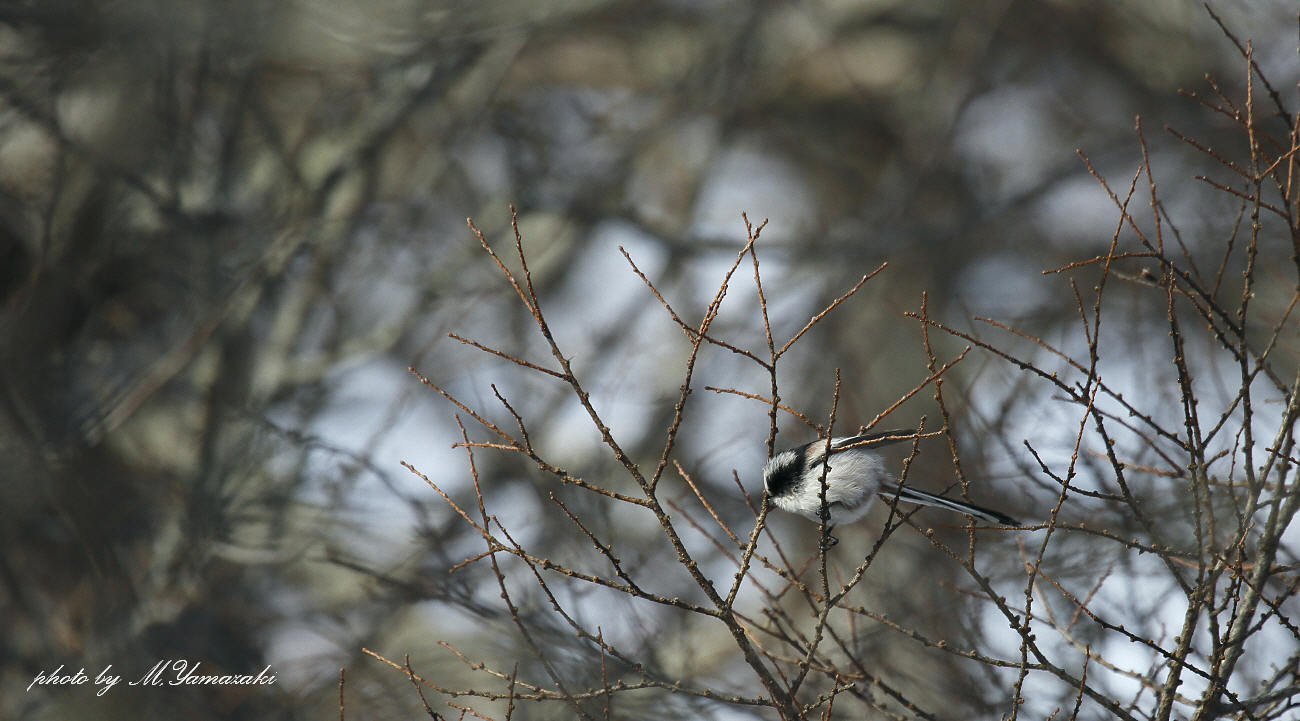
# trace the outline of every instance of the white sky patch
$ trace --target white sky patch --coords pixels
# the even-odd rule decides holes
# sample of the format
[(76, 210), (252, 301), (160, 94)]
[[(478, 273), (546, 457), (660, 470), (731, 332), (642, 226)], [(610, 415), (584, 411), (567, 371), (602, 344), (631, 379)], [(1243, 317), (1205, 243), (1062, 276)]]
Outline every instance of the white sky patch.
[[(613, 329), (648, 305), (658, 308), (658, 302), (618, 249), (622, 245), (640, 270), (657, 285), (664, 280), (660, 276), (668, 255), (661, 241), (628, 223), (606, 221), (592, 230), (585, 252), (575, 254), (573, 266), (566, 272), (566, 280), (556, 295), (542, 299), (543, 309), (564, 352), (596, 353), (605, 351), (592, 345), (603, 333)], [(644, 338), (647, 333), (619, 333), (619, 341), (635, 342), (636, 338)], [(661, 331), (667, 328), (661, 324), (646, 330)], [(667, 319), (666, 311), (659, 312)]]
[(448, 151), (462, 167), (467, 182), (471, 184), (478, 193), (488, 197), (507, 194), (513, 185), (514, 179), (510, 164), (509, 145), (497, 134), (486, 131), (480, 131), (470, 136)]
[(815, 227), (817, 207), (810, 187), (797, 166), (772, 151), (762, 148), (757, 141), (746, 141), (737, 144), (723, 153), (705, 175), (694, 212), (690, 235), (703, 238), (736, 237), (743, 231), (739, 213), (748, 212), (752, 221), (765, 217), (771, 220), (761, 236), (771, 241), (784, 242), (798, 241)]
[(975, 187), (987, 188), (990, 199), (1005, 197), (1027, 191), (1040, 183), (1052, 169), (1068, 146), (1052, 130), (1058, 126), (1051, 118), (1051, 96), (1041, 87), (1006, 85), (990, 91), (976, 98), (968, 105), (956, 124), (955, 149), (976, 179)]
[[(1098, 181), (1081, 168), (1080, 172), (1051, 186), (1034, 204), (1031, 216), (1044, 241), (1055, 247), (1073, 250), (1103, 251), (1109, 246), (1113, 232), (1118, 226), (1120, 211)], [(1134, 169), (1130, 169), (1128, 178), (1116, 176), (1106, 178), (1111, 185), (1123, 184), (1125, 193)]]
[(983, 255), (960, 271), (957, 280), (957, 299), (975, 314), (990, 317), (1023, 317), (1038, 311), (1050, 302), (1048, 284), (1035, 263), (1023, 255), (1008, 253)]
[(303, 623), (293, 622), (274, 627), (266, 641), (266, 662), (271, 665), (277, 684), (283, 684), (299, 692), (310, 692), (318, 689), (332, 678), (337, 678), (337, 668), (347, 664), (350, 654), (339, 647), (336, 641), (324, 633)]
[[(336, 511), (349, 522), (339, 529), (338, 540), (345, 542), (351, 550), (377, 561), (406, 551), (421, 521), (411, 503), (414, 498), (426, 507), (443, 503), (423, 481), (398, 464), (405, 459), (451, 494), (468, 485), (469, 477), (463, 452), (449, 447), (458, 437), (446, 414), (419, 397), (425, 390), (406, 368), (383, 357), (333, 376), (329, 383), (333, 391), (324, 409), (302, 430), (319, 445), (308, 457), (306, 475), (315, 481), (303, 490), (305, 501), (327, 507), (335, 503), (336, 484), (342, 481), (351, 484), (336, 496), (345, 505)], [(352, 470), (366, 463), (368, 468)]]

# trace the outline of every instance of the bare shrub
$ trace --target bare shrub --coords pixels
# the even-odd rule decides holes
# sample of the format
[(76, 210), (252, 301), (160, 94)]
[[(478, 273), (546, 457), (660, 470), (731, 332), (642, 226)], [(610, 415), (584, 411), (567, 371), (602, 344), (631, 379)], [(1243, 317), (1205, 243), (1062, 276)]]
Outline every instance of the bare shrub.
[[(841, 379), (815, 379), (833, 388), (824, 420), (784, 403), (777, 372), (793, 349), (885, 267), (874, 268), (788, 337), (776, 337), (763, 287), (761, 225), (752, 225), (710, 302), (693, 312), (665, 294), (625, 250), (629, 269), (682, 332), (687, 350), (677, 369), (681, 386), (656, 457), (644, 462), (623, 447), (551, 328), (516, 224), (512, 254), (503, 254), (469, 222), (481, 246), (527, 312), (550, 357), (544, 361), (457, 335), (458, 340), (563, 387), (585, 414), (616, 469), (596, 476), (566, 465), (533, 442), (534, 428), (509, 396), (493, 385), (494, 406), (476, 406), (414, 371), (455, 407), (473, 493), (454, 498), (433, 475), (409, 465), (482, 541), (482, 548), (451, 569), (463, 575), (486, 566), (508, 630), (528, 651), (527, 658), (474, 658), (443, 642), (475, 680), (465, 686), (447, 686), (437, 674), (375, 653), (464, 717), (657, 717), (772, 711), (781, 718), (1005, 718), (1276, 719), (1294, 715), (1300, 647), (1293, 520), (1300, 505), (1294, 442), (1300, 402), (1295, 312), (1300, 265), (1296, 116), (1254, 63), (1249, 44), (1239, 43), (1249, 77), (1245, 98), (1230, 98), (1211, 81), (1207, 92), (1188, 95), (1231, 124), (1242, 152), (1213, 147), (1170, 130), (1176, 141), (1217, 163), (1217, 173), (1199, 177), (1215, 202), (1232, 199), (1236, 213), (1225, 225), (1184, 230), (1163, 199), (1149, 143), (1139, 121), (1137, 169), (1120, 182), (1106, 177), (1081, 156), (1119, 211), (1107, 252), (1044, 272), (1061, 278), (1078, 317), (1072, 331), (1053, 339), (988, 318), (962, 327), (929, 316), (924, 297), (914, 313), (928, 365), (903, 397), (859, 428), (898, 426), (897, 408), (918, 393), (933, 397), (938, 420), (920, 419), (901, 478), (931, 438), (947, 445), (957, 493), (1008, 497), (1028, 525), (1019, 529), (930, 528), (926, 512), (896, 506), (869, 542), (827, 547), (807, 525), (773, 529), (752, 468), (736, 469), (727, 483), (699, 477), (679, 454), (684, 425), (699, 390), (737, 397), (767, 416), (769, 456), (787, 420), (825, 437), (850, 425), (838, 416)], [(535, 552), (499, 516), (492, 478), (479, 470), (487, 453), (518, 457), (546, 487), (546, 513), (561, 519), (571, 535), (547, 540), (548, 556)], [(720, 335), (713, 328), (726, 296), (742, 280), (753, 284), (761, 342)], [(718, 358), (739, 358), (761, 371), (767, 387), (699, 386), (698, 369)], [(982, 353), (1006, 366), (983, 374), (980, 392), (948, 389), (966, 360)], [(979, 444), (955, 422), (954, 403), (990, 408)], [(998, 449), (1016, 473), (995, 485), (969, 482), (967, 467), (991, 468)], [(906, 538), (923, 538), (932, 555), (890, 559)], [(939, 559), (954, 576), (917, 563)]]

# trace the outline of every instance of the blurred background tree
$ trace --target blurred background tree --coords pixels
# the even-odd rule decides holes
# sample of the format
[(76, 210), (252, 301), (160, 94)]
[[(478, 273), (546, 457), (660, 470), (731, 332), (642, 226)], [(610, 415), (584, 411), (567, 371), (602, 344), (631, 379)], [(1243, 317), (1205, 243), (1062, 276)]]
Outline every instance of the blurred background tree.
[[(344, 0), (190, 2), (0, 2), (0, 549), (0, 715), (9, 718), (148, 718), (179, 706), (188, 718), (313, 717), (330, 712), (338, 667), (352, 668), (354, 707), (382, 717), (419, 711), (405, 679), (359, 655), (361, 645), (410, 651), (413, 663), (448, 664), (436, 638), (513, 653), (487, 574), (445, 571), (476, 548), (429, 489), (397, 465), (404, 458), (454, 488), (467, 482), (447, 408), (407, 374), (406, 365), (474, 398), (496, 381), (546, 433), (535, 440), (589, 475), (611, 464), (558, 388), (501, 376), (508, 367), (445, 337), (456, 330), (527, 356), (542, 348), (463, 225), (472, 215), (488, 235), (505, 239), (513, 203), (558, 333), (627, 447), (652, 460), (676, 392), (677, 331), (624, 264), (621, 244), (670, 296), (704, 303), (745, 238), (739, 212), (772, 219), (760, 244), (775, 330), (786, 337), (863, 274), (889, 261), (847, 309), (829, 318), (782, 371), (784, 402), (824, 419), (835, 367), (846, 380), (838, 416), (846, 426), (866, 421), (926, 376), (916, 323), (903, 317), (928, 291), (930, 315), (947, 320), (990, 315), (1053, 338), (1072, 317), (1070, 297), (1039, 271), (1105, 251), (1115, 226), (1114, 208), (1073, 152), (1082, 147), (1104, 175), (1128, 178), (1135, 167), (1134, 115), (1215, 144), (1232, 126), (1176, 92), (1206, 87), (1205, 74), (1238, 95), (1247, 76), (1238, 51), (1199, 3), (996, 2), (359, 2)], [(972, 359), (950, 384), (977, 501), (1025, 467), (1017, 440), (1046, 417), (1008, 417), (998, 409), (1010, 375)], [(755, 492), (768, 419), (759, 403), (700, 397), (677, 455), (700, 477), (728, 489), (733, 468)], [(38, 672), (63, 664), (135, 675), (170, 657), (202, 661), (210, 672), (255, 672), (270, 662), (280, 678), (274, 688), (92, 692), (27, 686)], [(1153, 149), (1171, 214), (1184, 219), (1184, 242), (1194, 249), (1234, 222), (1235, 206), (1183, 193), (1202, 160), (1163, 136)], [(1292, 2), (1215, 3), (1226, 26), (1252, 41), (1266, 75), (1294, 78), (1296, 26)], [(896, 673), (941, 705), (996, 715), (1001, 701), (948, 657), (901, 650)], [(507, 459), (485, 459), (494, 497), (525, 525), (545, 496), (527, 467)], [(766, 392), (761, 374), (722, 357), (701, 382)], [(760, 347), (762, 335), (740, 289), (717, 323)], [(864, 601), (946, 622), (925, 588)], [(946, 572), (925, 543), (903, 540), (890, 565)], [(941, 490), (954, 475), (937, 443), (911, 472)], [(936, 415), (926, 392), (900, 408), (894, 427)], [(809, 431), (783, 426), (783, 441), (804, 442)], [(532, 542), (545, 545), (549, 529), (532, 526)]]

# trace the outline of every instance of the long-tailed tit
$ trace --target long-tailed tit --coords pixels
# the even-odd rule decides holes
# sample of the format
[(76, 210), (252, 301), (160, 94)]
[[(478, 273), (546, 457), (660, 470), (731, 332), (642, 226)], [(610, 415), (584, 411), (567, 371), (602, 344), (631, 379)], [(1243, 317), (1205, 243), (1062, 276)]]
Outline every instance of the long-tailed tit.
[[(1019, 524), (1014, 518), (1000, 512), (934, 495), (903, 486), (890, 479), (882, 459), (872, 448), (915, 437), (911, 430), (895, 430), (877, 433), (835, 438), (831, 441), (829, 470), (825, 470), (826, 440), (821, 439), (778, 453), (768, 461), (763, 471), (766, 494), (777, 508), (802, 515), (814, 521), (826, 520), (828, 528), (834, 523), (846, 523), (859, 519), (869, 510), (876, 495), (916, 504), (943, 508), (965, 514), (990, 523), (1014, 526)], [(823, 473), (825, 473), (825, 507), (821, 495)]]

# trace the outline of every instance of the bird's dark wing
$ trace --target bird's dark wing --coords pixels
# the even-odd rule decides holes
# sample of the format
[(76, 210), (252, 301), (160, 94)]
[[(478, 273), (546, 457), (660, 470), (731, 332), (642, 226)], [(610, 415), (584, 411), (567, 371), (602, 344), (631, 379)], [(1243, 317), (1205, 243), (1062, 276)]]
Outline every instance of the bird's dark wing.
[[(831, 448), (832, 453), (849, 448), (873, 448), (913, 439), (917, 433), (911, 429), (898, 429), (834, 439)], [(820, 462), (825, 454), (826, 444), (826, 439), (819, 439), (803, 445), (793, 450), (804, 455), (806, 465), (810, 466)]]
[(837, 439), (832, 446), (832, 452), (850, 447), (863, 448), (872, 448), (911, 440), (916, 437), (916, 431), (909, 429), (897, 429), (858, 435), (850, 437)]

